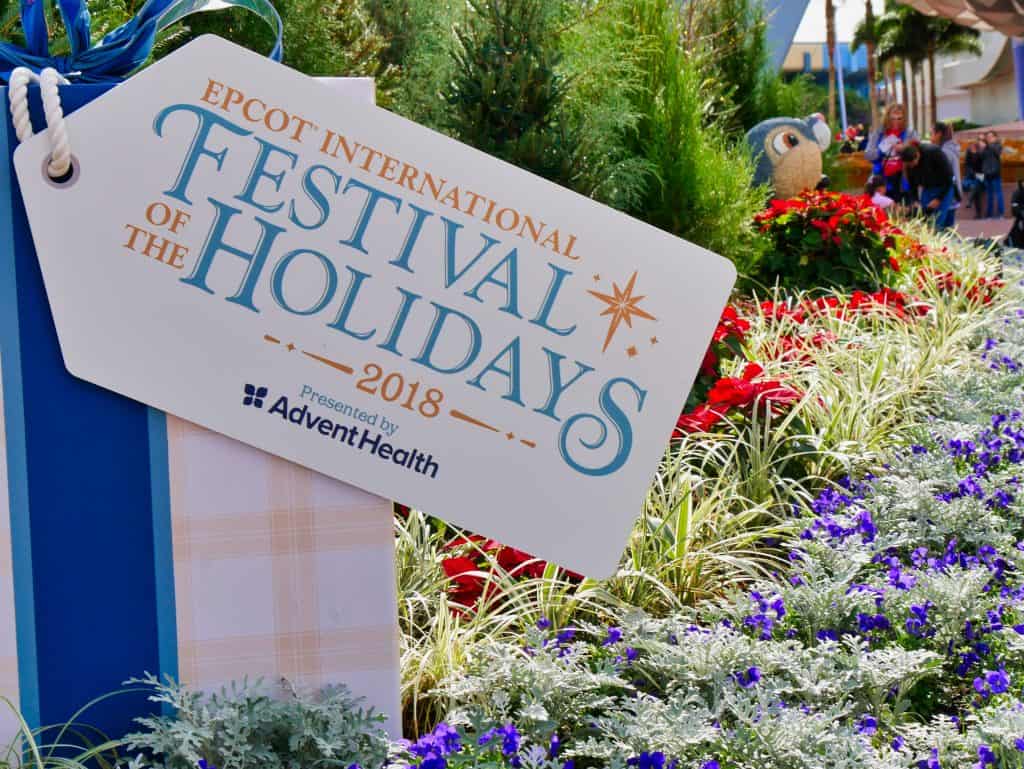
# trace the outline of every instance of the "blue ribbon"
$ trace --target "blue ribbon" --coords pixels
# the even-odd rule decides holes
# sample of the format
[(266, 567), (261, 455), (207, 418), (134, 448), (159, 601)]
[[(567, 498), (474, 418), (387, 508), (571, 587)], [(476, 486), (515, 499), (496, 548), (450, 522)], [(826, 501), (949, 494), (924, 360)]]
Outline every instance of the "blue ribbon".
[(8, 43), (0, 43), (0, 81), (6, 82), (11, 70), (22, 65), (36, 72), (51, 66), (70, 80), (85, 83), (109, 82), (123, 79), (146, 61), (160, 32), (191, 14), (234, 6), (247, 9), (257, 14), (276, 30), (276, 40), (269, 57), (279, 62), (282, 54), (282, 22), (270, 0), (146, 0), (136, 16), (104, 37), (97, 45), (92, 46), (90, 34), (90, 17), (85, 0), (55, 0), (67, 32), (71, 52), (66, 56), (50, 56), (44, 6), (45, 0), (21, 0), (20, 9), (25, 41), (25, 48)]

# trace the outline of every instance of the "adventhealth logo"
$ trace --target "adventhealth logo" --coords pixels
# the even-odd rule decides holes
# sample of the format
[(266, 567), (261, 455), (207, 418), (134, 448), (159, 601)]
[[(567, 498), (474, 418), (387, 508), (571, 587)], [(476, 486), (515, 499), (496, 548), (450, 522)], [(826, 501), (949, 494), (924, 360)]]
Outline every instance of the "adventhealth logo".
[[(345, 425), (313, 413), (308, 404), (291, 407), (287, 396), (282, 395), (277, 398), (269, 408), (265, 410), (267, 414), (274, 415), (294, 426), (316, 433), (325, 438), (360, 451), (367, 451), (379, 459), (390, 462), (422, 475), (429, 475), (431, 479), (435, 479), (440, 467), (431, 454), (425, 454), (416, 448), (409, 449), (395, 446), (385, 440), (385, 434), (352, 424)], [(265, 401), (269, 401), (269, 388), (246, 383), (243, 387), (242, 405), (264, 411)]]
[(269, 388), (260, 386), (260, 387), (250, 384), (244, 384), (243, 406), (253, 406), (261, 410), (263, 406), (263, 399), (267, 397)]

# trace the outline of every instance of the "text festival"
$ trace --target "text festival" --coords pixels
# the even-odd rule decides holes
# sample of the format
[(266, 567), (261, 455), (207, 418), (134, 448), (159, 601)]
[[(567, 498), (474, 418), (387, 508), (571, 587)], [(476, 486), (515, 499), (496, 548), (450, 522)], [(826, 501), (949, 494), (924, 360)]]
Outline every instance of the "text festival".
[[(538, 296), (521, 295), (519, 250), (485, 231), (474, 232), (450, 218), (415, 204), (408, 194), (394, 194), (321, 163), (297, 168), (300, 156), (226, 117), (234, 89), (228, 89), (228, 98), (213, 108), (187, 103), (168, 105), (156, 115), (152, 130), (162, 139), (169, 121), (190, 121), (196, 127), (173, 182), (163, 194), (187, 206), (205, 203), (213, 207), (213, 222), (189, 274), (180, 282), (213, 296), (220, 295), (243, 311), (259, 314), (257, 287), (267, 286), (273, 302), (291, 315), (314, 317), (335, 331), (448, 378), (458, 377), (471, 387), (548, 418), (558, 425), (558, 451), (574, 471), (595, 477), (613, 474), (628, 461), (635, 437), (631, 419), (642, 411), (648, 391), (628, 377), (613, 376), (597, 387), (579, 389), (579, 383), (602, 376), (593, 364), (568, 358), (556, 350), (578, 328), (566, 318), (571, 307), (559, 301), (574, 272), (547, 261), (546, 289)], [(475, 318), (444, 301), (453, 292), (545, 332), (549, 341), (531, 350), (520, 337), (488, 339)], [(190, 186), (197, 167), (222, 173), (229, 154), (256, 153), (232, 203), (210, 197), (200, 202)], [(284, 248), (290, 230), (309, 233), (325, 227), (339, 234), (337, 244), (379, 262), (379, 270), (366, 271), (310, 247)], [(284, 289), (286, 274), (297, 264), (315, 265), (322, 276), (322, 293), (314, 301), (290, 302)], [(398, 252), (371, 255), (367, 243), (375, 228), (402, 228), (405, 234)], [(427, 296), (402, 287), (401, 278), (425, 270), (440, 270), (439, 296)], [(279, 110), (282, 140), (300, 143), (315, 124)], [(542, 393), (523, 392), (523, 366), (544, 366), (547, 385)], [(596, 403), (587, 410), (568, 413), (569, 392), (596, 391)], [(360, 322), (372, 306), (389, 306), (390, 324), (376, 328)], [(558, 237), (538, 245), (570, 259), (575, 238)], [(255, 246), (241, 247), (238, 233), (253, 225), (235, 222), (250, 215), (260, 234)], [(353, 221), (338, 221), (343, 202), (360, 204)], [(223, 85), (211, 80), (202, 101), (213, 105)], [(393, 287), (391, 297), (371, 296), (377, 282)], [(329, 141), (338, 135), (328, 131), (320, 151), (330, 158)], [(270, 111), (246, 105), (245, 118)], [(294, 185), (301, 191), (285, 197), (281, 191)], [(451, 355), (453, 340), (458, 340), (459, 353)], [(218, 280), (209, 279), (216, 262)]]

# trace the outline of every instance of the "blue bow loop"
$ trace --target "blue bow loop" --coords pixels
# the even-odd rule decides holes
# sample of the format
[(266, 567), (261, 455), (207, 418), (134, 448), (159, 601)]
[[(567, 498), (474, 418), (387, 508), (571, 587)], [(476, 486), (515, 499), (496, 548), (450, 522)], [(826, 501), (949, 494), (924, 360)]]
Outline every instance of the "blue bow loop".
[(6, 82), (11, 70), (22, 65), (36, 72), (51, 66), (70, 80), (86, 83), (107, 82), (123, 79), (144, 63), (149, 56), (159, 33), (186, 17), (195, 13), (239, 6), (255, 13), (277, 31), (275, 43), (269, 57), (279, 62), (282, 54), (282, 21), (270, 0), (147, 0), (133, 18), (108, 34), (94, 46), (91, 41), (89, 12), (85, 0), (56, 0), (68, 37), (70, 52), (67, 56), (52, 56), (49, 52), (44, 0), (21, 0), (20, 8), (25, 40), (25, 48), (8, 43), (0, 43), (0, 81)]

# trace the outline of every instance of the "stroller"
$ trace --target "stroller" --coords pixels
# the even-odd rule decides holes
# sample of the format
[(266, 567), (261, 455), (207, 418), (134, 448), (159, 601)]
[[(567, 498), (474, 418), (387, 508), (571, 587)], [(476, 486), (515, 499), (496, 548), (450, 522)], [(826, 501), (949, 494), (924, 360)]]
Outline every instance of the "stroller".
[(1007, 246), (1013, 248), (1024, 249), (1024, 181), (1017, 181), (1017, 189), (1014, 191), (1011, 202), (1011, 210), (1013, 217), (1013, 224), (1010, 231), (1006, 237), (1004, 243)]

